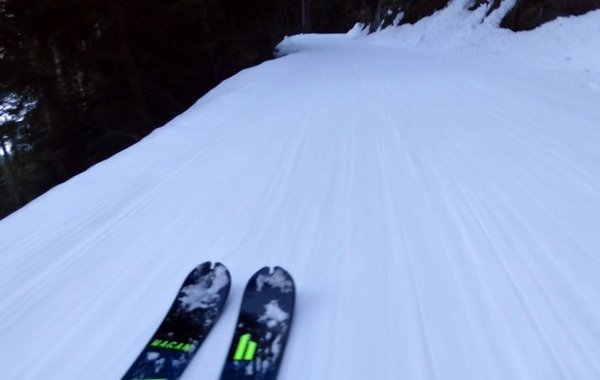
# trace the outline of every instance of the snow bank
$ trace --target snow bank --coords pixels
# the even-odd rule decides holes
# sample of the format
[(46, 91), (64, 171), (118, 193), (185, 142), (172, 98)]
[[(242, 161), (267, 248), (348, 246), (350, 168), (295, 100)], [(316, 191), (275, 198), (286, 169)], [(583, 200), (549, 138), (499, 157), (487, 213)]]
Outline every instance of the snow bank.
[(368, 44), (400, 48), (412, 48), (425, 51), (457, 50), (480, 54), (502, 55), (519, 61), (524, 64), (531, 64), (553, 69), (573, 69), (600, 76), (600, 11), (590, 12), (586, 15), (575, 17), (562, 17), (547, 23), (532, 31), (515, 32), (497, 27), (499, 22), (512, 5), (509, 1), (503, 2), (502, 6), (486, 17), (487, 7), (483, 6), (472, 12), (465, 9), (463, 2), (455, 1), (446, 8), (416, 23), (387, 28), (369, 35), (359, 24), (345, 35), (328, 36), (324, 35), (301, 35), (288, 37), (278, 45), (277, 50), (283, 55), (304, 50), (339, 47), (340, 43), (354, 40), (355, 45)]

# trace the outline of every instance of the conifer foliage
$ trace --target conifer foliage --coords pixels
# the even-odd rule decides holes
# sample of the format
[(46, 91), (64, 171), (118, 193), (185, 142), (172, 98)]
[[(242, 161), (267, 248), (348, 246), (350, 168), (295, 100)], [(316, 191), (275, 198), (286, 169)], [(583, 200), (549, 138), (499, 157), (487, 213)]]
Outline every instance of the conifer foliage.
[[(0, 147), (0, 218), (46, 190), (134, 143), (187, 108), (205, 92), (235, 72), (269, 58), (276, 43), (286, 35), (302, 32), (301, 10), (318, 15), (310, 25), (306, 20), (304, 27), (326, 32), (348, 30), (358, 16), (348, 11), (348, 3), (341, 1), (300, 1), (263, 0), (251, 3), (239, 0), (76, 0), (0, 0)], [(346, 17), (332, 16), (345, 13)]]

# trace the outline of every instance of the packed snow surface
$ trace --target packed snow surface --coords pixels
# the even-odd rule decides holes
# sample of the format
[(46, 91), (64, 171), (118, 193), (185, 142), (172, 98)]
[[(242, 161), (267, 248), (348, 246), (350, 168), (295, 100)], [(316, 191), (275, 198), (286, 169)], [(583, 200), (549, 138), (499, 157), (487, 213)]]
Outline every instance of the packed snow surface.
[(217, 379), (231, 339), (245, 281), (263, 265), (281, 265), (294, 276), (298, 295), (294, 320), (279, 379), (283, 380), (448, 379), (600, 379), (600, 24), (600, 12), (558, 20), (531, 32), (517, 33), (497, 29), (493, 23), (452, 7), (417, 24), (387, 29), (367, 37), (357, 29), (347, 35), (289, 37), (279, 46), (281, 57), (242, 72), (221, 84), (186, 112), (138, 144), (52, 190), (0, 223), (0, 371), (2, 378), (24, 380), (119, 379), (145, 345), (172, 302), (183, 279), (198, 264), (207, 260), (225, 263), (234, 279), (224, 313), (181, 379)]

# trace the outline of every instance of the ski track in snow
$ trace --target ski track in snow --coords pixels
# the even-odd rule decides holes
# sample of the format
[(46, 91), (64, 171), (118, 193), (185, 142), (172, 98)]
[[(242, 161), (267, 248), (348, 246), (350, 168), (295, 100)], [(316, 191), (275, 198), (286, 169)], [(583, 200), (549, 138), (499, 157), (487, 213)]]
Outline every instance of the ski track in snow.
[(329, 43), (283, 57), (242, 72), (219, 86), (186, 112), (142, 142), (56, 188), (0, 223), (0, 373), (7, 379), (118, 379), (125, 372), (161, 321), (186, 274), (201, 261), (222, 261), (230, 270), (233, 282), (226, 310), (181, 379), (218, 378), (234, 328), (243, 288), (248, 278), (263, 265), (281, 265), (294, 276), (298, 292), (294, 322), (279, 378), (283, 380), (380, 379), (600, 379), (600, 128), (600, 94), (575, 70), (555, 71), (497, 54), (476, 54), (471, 51), (431, 52), (415, 49), (354, 43), (333, 36)]

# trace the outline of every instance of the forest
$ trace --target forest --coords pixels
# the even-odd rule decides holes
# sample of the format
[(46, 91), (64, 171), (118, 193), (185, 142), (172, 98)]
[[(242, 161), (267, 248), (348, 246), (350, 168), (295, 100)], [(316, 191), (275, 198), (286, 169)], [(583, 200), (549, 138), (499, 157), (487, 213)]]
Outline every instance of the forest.
[[(358, 22), (368, 25), (371, 32), (395, 22), (413, 23), (447, 5), (448, 0), (263, 0), (252, 2), (236, 0), (105, 0), (0, 0), (0, 219), (51, 188), (138, 141), (185, 110), (204, 94), (223, 80), (243, 69), (272, 58), (274, 46), (285, 36), (300, 33), (320, 33), (345, 32)], [(600, 7), (600, 0), (519, 0), (500, 25), (516, 31), (531, 29), (558, 16), (583, 13)], [(487, 6), (490, 12), (501, 4), (502, 0), (473, 0), (468, 9)]]

